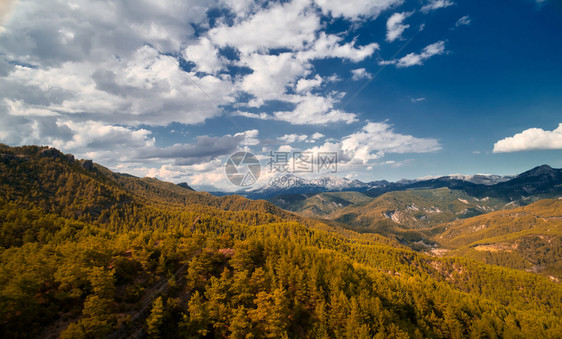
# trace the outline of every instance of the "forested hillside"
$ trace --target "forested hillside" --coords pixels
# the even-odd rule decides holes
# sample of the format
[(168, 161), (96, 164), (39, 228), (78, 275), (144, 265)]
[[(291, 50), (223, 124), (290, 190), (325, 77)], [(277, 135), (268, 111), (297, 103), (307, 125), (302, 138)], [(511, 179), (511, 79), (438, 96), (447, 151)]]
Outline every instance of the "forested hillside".
[(562, 199), (544, 199), (527, 206), (509, 210), (495, 212), (468, 219), (456, 221), (441, 225), (434, 230), (438, 235), (434, 239), (451, 251), (447, 255), (467, 257), (485, 262), (544, 274), (557, 281), (562, 280)]
[(218, 198), (160, 181), (117, 174), (97, 165), (45, 147), (12, 147), (0, 146), (0, 329), (2, 337), (109, 337), (118, 338), (133, 334), (151, 337), (316, 338), (419, 337), (520, 337), (533, 336), (557, 338), (562, 334), (562, 286), (546, 277), (462, 258), (439, 258), (415, 252), (379, 235), (358, 233), (290, 214), (264, 201), (252, 201), (237, 196)]

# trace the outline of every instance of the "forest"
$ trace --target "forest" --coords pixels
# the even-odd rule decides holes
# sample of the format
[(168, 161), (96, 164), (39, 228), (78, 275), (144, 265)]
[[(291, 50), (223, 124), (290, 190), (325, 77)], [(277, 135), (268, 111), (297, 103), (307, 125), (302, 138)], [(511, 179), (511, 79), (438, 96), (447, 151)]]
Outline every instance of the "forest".
[(562, 286), (545, 276), (462, 257), (438, 257), (414, 251), (393, 239), (374, 234), (364, 234), (296, 215), (278, 208), (265, 201), (255, 201), (236, 196), (216, 197), (150, 178), (138, 178), (113, 172), (99, 165), (77, 159), (52, 148), (36, 146), (11, 147), (0, 144), (0, 336), (4, 338), (121, 338), (135, 335), (150, 338), (431, 338), (498, 337), (515, 338), (534, 337), (559, 338), (562, 334)]

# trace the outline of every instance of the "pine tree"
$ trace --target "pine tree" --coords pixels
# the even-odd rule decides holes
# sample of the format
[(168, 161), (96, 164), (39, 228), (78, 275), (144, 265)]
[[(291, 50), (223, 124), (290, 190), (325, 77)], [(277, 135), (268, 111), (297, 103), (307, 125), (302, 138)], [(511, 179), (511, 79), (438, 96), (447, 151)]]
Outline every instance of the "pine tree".
[(164, 308), (163, 301), (161, 295), (154, 300), (152, 307), (151, 312), (146, 321), (146, 331), (149, 337), (154, 338), (160, 338), (160, 328), (164, 320)]

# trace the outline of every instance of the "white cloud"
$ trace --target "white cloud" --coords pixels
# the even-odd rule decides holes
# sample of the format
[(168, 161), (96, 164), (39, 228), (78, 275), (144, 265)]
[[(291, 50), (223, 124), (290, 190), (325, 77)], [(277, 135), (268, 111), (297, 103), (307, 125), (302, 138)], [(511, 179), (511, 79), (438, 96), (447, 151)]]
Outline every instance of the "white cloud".
[[(220, 111), (182, 71), (171, 61), (149, 46), (143, 46), (133, 53), (127, 61), (112, 57), (103, 62), (95, 63), (88, 61), (63, 63), (60, 67), (42, 68), (35, 68), (16, 66), (8, 76), (7, 80), (0, 88), (5, 87), (3, 94), (16, 100), (31, 102), (41, 98), (41, 104), (33, 105), (39, 109), (48, 110), (66, 115), (68, 119), (76, 120), (93, 119), (110, 123), (130, 125), (144, 124), (155, 125), (166, 125), (174, 121), (189, 124), (201, 123), (207, 119), (220, 115)], [(192, 73), (190, 77), (221, 105), (233, 102), (233, 84), (228, 76), (216, 77), (210, 75), (199, 77)]]
[(403, 24), (403, 21), (410, 16), (411, 16), (412, 12), (402, 12), (400, 13), (395, 13), (387, 20), (386, 27), (387, 28), (386, 39), (388, 42), (392, 42), (397, 39), (401, 39), (403, 32), (411, 26), (407, 24)]
[(367, 72), (365, 68), (361, 68), (357, 69), (351, 70), (352, 76), (352, 80), (357, 81), (357, 80), (366, 79), (372, 79), (372, 74), (368, 72)]
[(315, 0), (316, 4), (321, 8), (324, 14), (330, 14), (334, 17), (340, 17), (342, 16), (353, 20), (357, 20), (360, 18), (368, 18), (366, 17), (376, 18), (381, 12), (402, 4), (404, 0), (349, 0), (345, 1), (333, 0)]
[(246, 66), (252, 69), (254, 72), (246, 76), (238, 83), (238, 87), (242, 90), (255, 96), (257, 100), (254, 106), (259, 107), (267, 100), (283, 99), (287, 86), (291, 86), (297, 78), (308, 73), (307, 68), (309, 66), (296, 59), (292, 53), (282, 53), (278, 55), (267, 55), (255, 53), (241, 59), (240, 65)]
[[(73, 0), (60, 2), (20, 1), (10, 17), (0, 17), (0, 141), (12, 144), (49, 144), (111, 166), (125, 160), (129, 169), (167, 179), (180, 177), (212, 183), (226, 179), (217, 158), (230, 152), (262, 144), (257, 130), (248, 130), (233, 135), (215, 136), (202, 135), (191, 144), (182, 143), (160, 148), (150, 131), (152, 126), (166, 126), (173, 122), (190, 125), (199, 124), (220, 116), (222, 112), (198, 87), (202, 88), (219, 106), (227, 108), (236, 102), (239, 107), (261, 107), (270, 101), (282, 102), (271, 112), (236, 112), (238, 116), (283, 121), (295, 125), (357, 122), (357, 114), (337, 110), (335, 106), (346, 93), (328, 90), (329, 83), (341, 80), (337, 74), (322, 78), (314, 68), (314, 61), (331, 58), (350, 63), (365, 61), (381, 47), (375, 42), (359, 46), (356, 39), (350, 41), (346, 34), (326, 34), (328, 22), (322, 13), (355, 21), (352, 25), (360, 25), (359, 20), (376, 17), (382, 12), (402, 4), (403, 0), (350, 0), (345, 2), (325, 0), (297, 0), (281, 2), (218, 0), (104, 1)], [(295, 133), (295, 142), (311, 143), (326, 138), (320, 132), (308, 137)], [(195, 65), (187, 75), (177, 65), (181, 57)], [(208, 9), (228, 10), (230, 15), (210, 19)], [(353, 70), (353, 78), (370, 76), (366, 69)], [(326, 142), (324, 147), (340, 149), (344, 141)], [(420, 55), (420, 63), (432, 54), (428, 46)], [(234, 71), (231, 78), (229, 71), (237, 66), (243, 70), (239, 73)]]
[(336, 102), (336, 98), (329, 96), (319, 96), (311, 94), (308, 94), (304, 96), (294, 96), (293, 100), (296, 104), (295, 108), (290, 111), (278, 111), (273, 113), (272, 119), (277, 120), (285, 121), (295, 125), (312, 124), (323, 124), (329, 122), (344, 122), (348, 124), (358, 120), (356, 114), (344, 112), (339, 110), (334, 110), (334, 103)]
[(313, 78), (311, 79), (299, 79), (297, 83), (295, 88), (296, 92), (300, 93), (307, 92), (321, 85), (323, 80), (318, 74)]
[(215, 74), (224, 68), (225, 60), (220, 56), (217, 48), (206, 38), (201, 38), (197, 44), (190, 45), (184, 49), (183, 55), (186, 60), (194, 62), (198, 71), (211, 74)]
[(411, 102), (413, 103), (417, 103), (425, 100), (427, 99), (424, 97), (420, 97), (416, 98), (411, 98)]
[(341, 93), (336, 97), (331, 95), (325, 96), (320, 96), (309, 93), (305, 95), (300, 95), (284, 96), (288, 103), (292, 103), (296, 106), (291, 110), (273, 112), (273, 114), (263, 113), (256, 113), (241, 111), (237, 111), (232, 114), (235, 116), (239, 116), (256, 119), (267, 120), (273, 120), (284, 121), (294, 125), (320, 125), (329, 122), (335, 123), (342, 122), (349, 124), (358, 120), (357, 115), (353, 113), (349, 113), (334, 109), (334, 104), (341, 99)]
[(237, 65), (247, 67), (253, 72), (244, 76), (236, 84), (239, 90), (252, 95), (256, 97), (248, 102), (249, 107), (260, 107), (268, 101), (277, 100), (301, 104), (307, 98), (298, 96), (289, 96), (286, 89), (293, 88), (300, 94), (306, 94), (311, 88), (321, 85), (321, 78), (316, 74), (313, 79), (306, 79), (313, 71), (312, 60), (328, 58), (339, 58), (357, 62), (361, 61), (374, 53), (380, 47), (376, 43), (355, 47), (355, 40), (341, 45), (342, 38), (334, 35), (330, 35), (320, 32), (317, 39), (303, 50), (286, 52), (273, 55), (256, 52), (241, 55)]
[[(90, 120), (76, 122), (59, 115), (37, 115), (13, 114), (13, 109), (19, 109), (19, 103), (7, 103), (3, 104), (8, 107), (7, 112), (0, 108), (0, 141), (13, 145), (30, 144), (49, 145), (60, 149), (64, 152), (72, 153), (79, 157), (94, 158), (98, 161), (108, 165), (121, 161), (131, 160), (131, 154), (147, 147), (153, 147), (155, 140), (147, 129), (118, 126)], [(23, 112), (28, 112), (26, 108), (22, 108)], [(34, 109), (29, 109), (32, 113)]]
[(9, 59), (23, 61), (36, 65), (59, 65), (64, 62), (89, 59), (98, 62), (114, 55), (118, 55), (122, 58), (127, 58), (130, 52), (137, 50), (143, 43), (154, 41), (167, 50), (176, 50), (194, 33), (191, 24), (200, 24), (205, 21), (207, 8), (215, 5), (216, 1), (196, 0), (185, 2), (178, 2), (174, 0), (146, 1), (93, 2), (86, 0), (52, 2), (38, 1), (19, 1), (5, 33), (1, 37), (3, 49)]
[(259, 131), (256, 129), (251, 129), (253, 130), (248, 130), (242, 133), (236, 133), (234, 136), (236, 137), (241, 136), (245, 137), (241, 143), (243, 145), (250, 146), (254, 145), (258, 145), (260, 141), (259, 141), (258, 137)]
[(174, 181), (186, 175), (185, 171), (180, 168), (178, 170), (177, 166), (173, 166), (168, 164), (162, 166), (159, 168), (151, 168), (146, 170), (146, 176), (149, 177), (157, 178), (160, 180), (170, 181)]
[(540, 128), (531, 128), (523, 131), (523, 132), (516, 134), (512, 137), (508, 137), (498, 141), (494, 145), (493, 152), (495, 153), (524, 151), (535, 150), (547, 150), (562, 149), (562, 122), (554, 131), (546, 131)]
[(88, 149), (96, 150), (100, 149), (104, 150), (114, 148), (139, 148), (152, 147), (155, 141), (154, 138), (148, 138), (151, 132), (145, 129), (134, 129), (120, 126), (106, 125), (96, 121), (89, 121), (76, 123), (71, 121), (56, 122), (59, 127), (64, 126), (68, 127), (74, 134), (71, 140), (65, 141), (52, 140), (53, 145), (69, 151)]
[(300, 134), (286, 134), (282, 136), (277, 138), (279, 140), (284, 143), (289, 144), (297, 142), (315, 143), (318, 139), (325, 137), (322, 133), (316, 132), (311, 136), (304, 134), (298, 135)]
[(432, 11), (438, 9), (445, 8), (454, 5), (454, 2), (450, 0), (429, 0), (426, 5), (424, 5), (421, 9), (422, 12), (427, 12)]
[(364, 165), (369, 160), (377, 158), (387, 153), (420, 153), (436, 151), (441, 149), (439, 143), (436, 139), (428, 138), (419, 138), (394, 132), (392, 126), (386, 123), (376, 123), (370, 122), (360, 130), (362, 131), (354, 133), (342, 139), (341, 146), (342, 151), (353, 159), (360, 160)]
[(267, 9), (259, 12), (245, 20), (233, 26), (224, 25), (211, 29), (208, 34), (212, 41), (220, 46), (231, 46), (236, 48), (244, 54), (249, 54), (259, 51), (264, 52), (273, 48), (288, 48), (294, 50), (300, 49), (315, 39), (315, 33), (321, 26), (319, 17), (307, 1), (296, 0), (282, 4), (273, 4)]
[(464, 16), (458, 19), (456, 23), (455, 22), (455, 27), (458, 27), (466, 25), (470, 25), (471, 21), (470, 17), (467, 15)]
[(304, 134), (300, 135), (296, 134), (286, 134), (282, 136), (277, 139), (283, 142), (290, 144), (296, 142), (303, 142), (307, 140), (308, 139), (308, 135)]
[(325, 137), (325, 135), (319, 132), (315, 132), (312, 136), (312, 139), (315, 140), (320, 139)]
[(225, 4), (229, 8), (235, 13), (237, 17), (244, 17), (258, 8), (263, 4), (263, 0), (258, 1), (252, 0), (221, 0), (221, 3)]
[(439, 41), (427, 46), (423, 49), (421, 53), (410, 53), (403, 57), (399, 59), (392, 60), (386, 61), (379, 61), (379, 64), (383, 65), (388, 64), (394, 64), (398, 68), (402, 68), (409, 67), (417, 65), (423, 65), (423, 62), (433, 56), (438, 55), (445, 53), (445, 45), (444, 41)]
[(337, 82), (342, 80), (337, 74), (333, 74), (325, 79), (327, 80), (325, 81), (330, 82)]
[(371, 43), (363, 46), (355, 47), (355, 40), (344, 44), (339, 43), (344, 39), (332, 34), (327, 34), (324, 32), (320, 32), (319, 36), (310, 49), (298, 53), (298, 58), (304, 61), (316, 59), (337, 58), (347, 59), (353, 62), (359, 62), (372, 55), (376, 51), (381, 47), (376, 43)]
[(384, 122), (378, 123), (368, 122), (361, 130), (344, 137), (339, 141), (331, 142), (327, 142), (320, 146), (315, 147), (309, 150), (313, 152), (338, 152), (338, 161), (348, 165), (364, 165), (369, 163), (373, 160), (380, 158), (387, 153), (421, 153), (439, 151), (441, 147), (438, 141), (432, 138), (422, 138), (396, 133), (390, 124)]

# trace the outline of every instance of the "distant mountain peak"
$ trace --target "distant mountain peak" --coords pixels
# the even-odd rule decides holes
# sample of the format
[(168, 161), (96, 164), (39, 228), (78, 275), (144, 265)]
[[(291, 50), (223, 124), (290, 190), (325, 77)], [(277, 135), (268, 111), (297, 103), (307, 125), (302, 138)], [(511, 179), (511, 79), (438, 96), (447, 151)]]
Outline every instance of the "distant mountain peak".
[(522, 173), (517, 176), (519, 178), (526, 178), (533, 177), (542, 176), (546, 175), (551, 176), (555, 175), (558, 170), (557, 170), (546, 164), (543, 165), (539, 166), (538, 166), (532, 169)]

